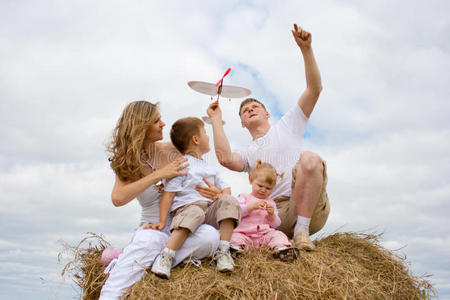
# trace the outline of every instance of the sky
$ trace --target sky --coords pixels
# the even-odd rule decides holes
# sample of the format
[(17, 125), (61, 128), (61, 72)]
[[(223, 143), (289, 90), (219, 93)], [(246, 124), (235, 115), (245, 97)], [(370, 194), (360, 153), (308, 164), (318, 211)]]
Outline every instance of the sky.
[[(108, 164), (105, 146), (124, 107), (133, 100), (159, 101), (167, 141), (170, 125), (180, 117), (204, 115), (210, 99), (190, 89), (186, 82), (193, 80), (216, 82), (229, 66), (232, 70), (224, 83), (250, 88), (253, 96), (265, 103), (271, 113), (271, 122), (275, 122), (295, 103), (306, 86), (302, 56), (290, 33), (294, 22), (312, 33), (312, 45), (321, 73), (324, 89), (310, 119), (306, 135), (306, 148), (319, 154), (327, 161), (331, 210), (327, 224), (313, 239), (347, 231), (383, 233), (382, 244), (407, 259), (411, 273), (417, 276), (428, 274), (441, 299), (450, 299), (450, 222), (448, 216), (450, 209), (450, 105), (448, 99), (450, 92), (450, 3), (446, 1), (355, 1), (195, 1), (29, 1), (1, 0), (0, 8), (0, 299), (78, 299), (80, 291), (70, 278), (61, 278), (62, 265), (57, 258), (64, 242), (75, 246), (89, 231), (101, 234), (116, 247), (126, 247), (139, 221), (140, 210), (137, 200), (118, 208), (112, 205), (110, 197), (114, 175)], [(250, 143), (251, 137), (240, 125), (237, 113), (240, 100), (221, 101), (225, 127), (234, 151)], [(246, 175), (219, 168), (235, 194), (251, 190)], [(217, 163), (212, 152), (206, 157), (210, 162)]]

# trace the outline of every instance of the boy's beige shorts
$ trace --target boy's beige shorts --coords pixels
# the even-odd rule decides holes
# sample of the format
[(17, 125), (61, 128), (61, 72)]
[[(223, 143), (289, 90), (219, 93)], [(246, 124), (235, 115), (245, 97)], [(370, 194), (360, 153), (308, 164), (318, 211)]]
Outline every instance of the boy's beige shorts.
[(241, 209), (237, 199), (229, 195), (222, 195), (220, 198), (213, 202), (199, 201), (186, 205), (175, 210), (172, 221), (170, 230), (181, 228), (187, 228), (192, 233), (203, 223), (209, 224), (218, 229), (220, 221), (230, 218), (235, 220), (235, 227), (239, 224), (241, 217)]

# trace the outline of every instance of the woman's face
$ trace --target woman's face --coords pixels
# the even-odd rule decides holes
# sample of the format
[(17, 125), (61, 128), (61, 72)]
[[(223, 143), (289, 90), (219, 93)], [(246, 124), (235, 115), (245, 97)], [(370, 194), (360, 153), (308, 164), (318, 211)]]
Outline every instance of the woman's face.
[(163, 128), (166, 124), (161, 120), (161, 116), (158, 112), (155, 119), (149, 126), (147, 130), (146, 138), (150, 143), (154, 143), (155, 142), (163, 139)]

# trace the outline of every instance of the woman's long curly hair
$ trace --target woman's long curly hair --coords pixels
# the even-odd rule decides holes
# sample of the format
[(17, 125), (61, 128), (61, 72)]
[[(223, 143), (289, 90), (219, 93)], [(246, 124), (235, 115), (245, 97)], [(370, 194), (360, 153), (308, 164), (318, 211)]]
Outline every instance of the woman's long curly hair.
[(142, 171), (142, 167), (145, 163), (144, 160), (148, 158), (147, 149), (144, 149), (144, 142), (149, 125), (153, 123), (159, 111), (159, 103), (153, 104), (146, 101), (134, 101), (127, 105), (117, 123), (112, 135), (111, 140), (107, 146), (107, 151), (111, 153), (108, 159), (111, 167), (119, 178), (124, 181), (135, 181), (143, 177)]

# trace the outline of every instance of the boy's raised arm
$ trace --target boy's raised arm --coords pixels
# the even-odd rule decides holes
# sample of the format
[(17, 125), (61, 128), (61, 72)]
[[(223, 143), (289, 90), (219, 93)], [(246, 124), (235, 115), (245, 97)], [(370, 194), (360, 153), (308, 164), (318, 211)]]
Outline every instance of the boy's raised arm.
[(240, 172), (244, 171), (244, 161), (242, 157), (239, 153), (232, 152), (229, 142), (224, 130), (222, 120), (222, 113), (217, 100), (208, 107), (207, 112), (208, 115), (211, 119), (213, 132), (213, 136), (216, 155), (221, 165), (231, 170)]

